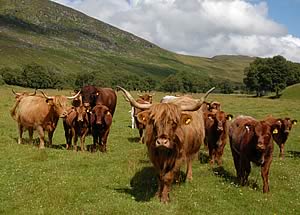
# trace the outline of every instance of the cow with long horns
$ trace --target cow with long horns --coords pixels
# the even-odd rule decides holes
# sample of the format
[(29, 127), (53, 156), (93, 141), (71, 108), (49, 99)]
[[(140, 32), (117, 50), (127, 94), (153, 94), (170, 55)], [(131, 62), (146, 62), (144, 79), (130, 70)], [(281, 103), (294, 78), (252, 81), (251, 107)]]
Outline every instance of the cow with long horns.
[(200, 99), (194, 99), (187, 97), (182, 97), (178, 99), (173, 103), (143, 104), (136, 102), (129, 92), (119, 86), (125, 95), (130, 102), (132, 106), (145, 110), (138, 114), (138, 120), (145, 125), (144, 141), (147, 145), (149, 157), (158, 173), (158, 180), (159, 184), (158, 195), (161, 201), (165, 203), (169, 201), (169, 192), (174, 179), (178, 179), (181, 165), (186, 160), (187, 166), (186, 176), (188, 180), (192, 180), (192, 160), (197, 154), (204, 139), (204, 125), (203, 114), (200, 108), (205, 98), (214, 88), (212, 90), (208, 91), (206, 95)]
[(17, 106), (13, 109), (14, 115), (11, 116), (18, 122), (19, 136), (18, 143), (21, 144), (22, 142), (22, 136), (24, 128), (29, 129), (29, 141), (32, 142), (33, 130), (37, 130), (40, 138), (40, 143), (39, 147), (44, 149), (44, 131), (48, 131), (49, 142), (50, 146), (52, 143), (52, 139), (59, 117), (65, 117), (67, 114), (67, 99), (73, 99), (78, 96), (79, 96), (80, 92), (79, 92), (74, 96), (68, 97), (59, 95), (57, 96), (48, 96), (41, 90), (42, 96), (28, 96), (21, 99)]

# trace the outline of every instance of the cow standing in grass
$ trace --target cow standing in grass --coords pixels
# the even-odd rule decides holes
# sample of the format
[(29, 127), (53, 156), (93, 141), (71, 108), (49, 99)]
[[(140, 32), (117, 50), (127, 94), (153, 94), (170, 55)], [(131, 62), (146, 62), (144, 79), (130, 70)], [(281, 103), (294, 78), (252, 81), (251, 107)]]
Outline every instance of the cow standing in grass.
[(231, 119), (233, 116), (231, 114), (227, 114), (223, 111), (221, 111), (217, 110), (213, 112), (207, 111), (204, 112), (205, 128), (205, 144), (209, 151), (210, 165), (214, 165), (215, 161), (217, 161), (217, 163), (220, 167), (222, 164), (222, 157), (228, 134), (228, 120), (232, 120)]
[(272, 162), (274, 145), (273, 143), (272, 134), (276, 133), (280, 127), (280, 125), (278, 122), (270, 123), (263, 121), (259, 121), (251, 117), (247, 116), (239, 116), (230, 124), (229, 132), (230, 146), (238, 179), (241, 185), (245, 185), (248, 181), (248, 177), (251, 171), (251, 166), (250, 161), (261, 167), (261, 174), (263, 181), (263, 193), (269, 192), (269, 173), (271, 162)]
[(282, 160), (284, 157), (284, 147), (288, 137), (293, 125), (296, 125), (297, 121), (296, 119), (292, 120), (292, 119), (287, 117), (285, 118), (275, 118), (271, 116), (270, 116), (265, 119), (265, 121), (266, 121), (272, 124), (272, 123), (276, 123), (276, 122), (280, 124), (280, 129), (279, 127), (277, 134), (276, 131), (273, 135), (273, 138), (276, 143), (279, 147), (280, 148), (280, 152), (279, 156)]
[(15, 118), (18, 123), (19, 135), (18, 143), (21, 144), (22, 142), (22, 135), (25, 128), (29, 130), (29, 136), (30, 142), (32, 142), (33, 130), (37, 130), (40, 138), (40, 143), (39, 147), (44, 149), (44, 131), (48, 131), (49, 142), (50, 146), (52, 144), (52, 140), (53, 134), (56, 128), (59, 117), (65, 117), (67, 114), (67, 99), (72, 99), (78, 96), (78, 94), (72, 97), (60, 96), (48, 96), (42, 92), (42, 96), (28, 96), (21, 99), (18, 104), (15, 108), (13, 118)]
[(192, 180), (192, 160), (197, 154), (204, 139), (204, 125), (203, 114), (200, 108), (204, 99), (211, 91), (210, 91), (201, 99), (196, 100), (189, 97), (182, 97), (173, 103), (143, 104), (136, 102), (132, 96), (123, 88), (119, 87), (133, 106), (145, 110), (138, 114), (138, 120), (145, 125), (145, 132), (144, 140), (147, 146), (149, 157), (158, 174), (158, 182), (159, 186), (158, 191), (158, 197), (163, 202), (169, 202), (169, 194), (173, 181), (179, 179), (180, 168), (185, 160), (187, 165), (186, 176), (188, 180)]

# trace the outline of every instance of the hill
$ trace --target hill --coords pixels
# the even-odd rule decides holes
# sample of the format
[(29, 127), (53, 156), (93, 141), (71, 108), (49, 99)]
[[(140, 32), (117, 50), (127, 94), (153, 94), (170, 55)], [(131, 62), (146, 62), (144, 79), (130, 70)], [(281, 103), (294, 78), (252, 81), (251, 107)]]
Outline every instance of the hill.
[(83, 71), (100, 70), (107, 75), (115, 71), (123, 74), (143, 76), (147, 75), (157, 80), (164, 78), (179, 71), (183, 71), (192, 74), (196, 74), (204, 78), (211, 77), (215, 79), (227, 79), (233, 82), (242, 82), (244, 68), (249, 65), (253, 58), (242, 56), (223, 56), (207, 58), (179, 55), (163, 49), (143, 39), (105, 23), (88, 16), (75, 10), (47, 0), (24, 0), (20, 1), (0, 0), (0, 68), (5, 66), (14, 67), (18, 67), (33, 62), (43, 65), (55, 67), (66, 74), (70, 75), (70, 79), (74, 79), (75, 75)]
[(282, 94), (281, 98), (286, 99), (300, 99), (300, 84), (296, 84), (291, 86), (290, 86), (285, 89), (282, 93)]

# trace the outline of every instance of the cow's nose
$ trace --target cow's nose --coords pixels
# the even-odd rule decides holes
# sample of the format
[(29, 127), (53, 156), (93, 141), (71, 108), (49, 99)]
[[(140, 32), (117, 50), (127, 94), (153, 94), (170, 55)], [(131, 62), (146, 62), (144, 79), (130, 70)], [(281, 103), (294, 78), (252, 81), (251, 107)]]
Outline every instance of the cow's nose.
[(156, 147), (162, 146), (169, 147), (169, 140), (166, 138), (158, 138), (156, 141)]
[(220, 127), (220, 126), (216, 129), (219, 131), (223, 131), (223, 127)]

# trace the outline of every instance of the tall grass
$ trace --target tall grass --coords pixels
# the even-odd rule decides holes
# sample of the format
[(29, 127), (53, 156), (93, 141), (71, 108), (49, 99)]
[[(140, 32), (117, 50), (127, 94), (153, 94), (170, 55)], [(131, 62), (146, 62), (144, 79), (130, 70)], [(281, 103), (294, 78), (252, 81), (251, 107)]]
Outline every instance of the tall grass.
[[(294, 127), (286, 145), (286, 157), (283, 161), (278, 158), (279, 150), (275, 144), (274, 157), (270, 172), (270, 186), (271, 192), (267, 194), (262, 194), (262, 182), (259, 168), (253, 167), (250, 176), (250, 186), (241, 187), (235, 183), (235, 172), (229, 145), (225, 147), (223, 168), (210, 168), (206, 158), (206, 152), (201, 148), (200, 159), (196, 159), (193, 164), (194, 181), (173, 185), (171, 193), (171, 202), (165, 205), (159, 202), (155, 195), (157, 184), (154, 171), (148, 159), (145, 145), (138, 143), (138, 131), (130, 128), (129, 104), (125, 102), (122, 95), (118, 94), (117, 107), (108, 141), (108, 153), (96, 153), (67, 151), (64, 147), (65, 141), (61, 120), (54, 136), (54, 147), (41, 150), (37, 148), (38, 141), (33, 145), (26, 144), (22, 145), (17, 144), (17, 131), (16, 122), (9, 116), (9, 108), (13, 105), (14, 99), (10, 87), (0, 87), (0, 121), (1, 125), (0, 156), (0, 213), (7, 214), (300, 214), (300, 173), (299, 169), (300, 161), (299, 126)], [(211, 95), (208, 100), (217, 100), (221, 102), (224, 110), (236, 116), (240, 114), (250, 115), (260, 119), (270, 114), (280, 117), (286, 115), (300, 120), (300, 103), (292, 100), (275, 100), (260, 98), (254, 98), (236, 95)], [(66, 91), (46, 90), (49, 95), (60, 94), (70, 94)], [(154, 99), (158, 102), (164, 94), (157, 92)], [(93, 142), (90, 136), (86, 141), (88, 145)], [(24, 89), (16, 87), (16, 91)], [(29, 138), (26, 131), (24, 137)]]

